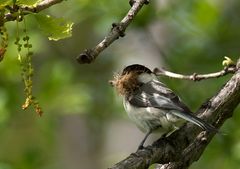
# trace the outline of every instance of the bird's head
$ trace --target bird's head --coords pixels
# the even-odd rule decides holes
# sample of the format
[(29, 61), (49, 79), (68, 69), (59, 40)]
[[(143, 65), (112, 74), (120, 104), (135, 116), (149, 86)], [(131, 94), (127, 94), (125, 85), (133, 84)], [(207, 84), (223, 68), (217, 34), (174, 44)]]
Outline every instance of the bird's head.
[(121, 74), (117, 74), (115, 75), (113, 80), (110, 81), (110, 84), (115, 87), (118, 93), (124, 96), (128, 95), (135, 91), (137, 89), (142, 85), (152, 80), (155, 76), (154, 76), (152, 71), (146, 67), (142, 65), (136, 64), (132, 64), (134, 65), (130, 65), (124, 68)]

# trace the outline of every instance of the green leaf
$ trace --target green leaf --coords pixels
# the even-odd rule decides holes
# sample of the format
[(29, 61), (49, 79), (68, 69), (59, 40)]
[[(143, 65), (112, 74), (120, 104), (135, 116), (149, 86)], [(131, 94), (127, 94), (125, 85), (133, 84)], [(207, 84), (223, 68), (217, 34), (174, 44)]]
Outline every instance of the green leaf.
[(40, 0), (17, 0), (17, 5), (24, 5), (29, 6), (33, 6), (39, 3), (40, 2), (42, 1)]
[(0, 9), (4, 8), (6, 5), (10, 5), (12, 2), (12, 0), (0, 0)]
[(41, 3), (41, 0), (0, 0), (0, 9), (4, 8), (5, 6), (10, 5), (14, 3), (16, 3), (18, 5), (33, 6), (37, 5), (40, 1)]
[(55, 40), (55, 41), (69, 37), (71, 37), (72, 33), (72, 29), (73, 23), (62, 18), (55, 18), (48, 15), (36, 14), (35, 17), (38, 23), (41, 30), (47, 35), (49, 40)]

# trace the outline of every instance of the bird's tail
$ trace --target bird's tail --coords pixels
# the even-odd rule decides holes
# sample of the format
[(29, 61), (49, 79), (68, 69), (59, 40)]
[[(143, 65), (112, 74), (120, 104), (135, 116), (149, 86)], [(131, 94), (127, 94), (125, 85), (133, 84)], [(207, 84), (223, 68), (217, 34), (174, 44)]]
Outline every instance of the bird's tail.
[(198, 126), (204, 130), (210, 132), (220, 133), (219, 132), (219, 130), (211, 124), (210, 124), (199, 118), (189, 113), (185, 113), (184, 111), (184, 113), (176, 111), (172, 111), (173, 114), (181, 118), (194, 124)]

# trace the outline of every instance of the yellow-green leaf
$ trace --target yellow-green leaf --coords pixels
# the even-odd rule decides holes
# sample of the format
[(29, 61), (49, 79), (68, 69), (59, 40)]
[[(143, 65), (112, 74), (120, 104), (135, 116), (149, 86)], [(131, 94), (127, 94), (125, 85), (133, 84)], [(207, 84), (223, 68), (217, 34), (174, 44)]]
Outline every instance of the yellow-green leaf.
[(42, 1), (40, 0), (17, 0), (16, 4), (17, 3), (19, 5), (33, 6), (39, 3), (40, 2)]
[(230, 58), (226, 56), (225, 56), (223, 61), (222, 64), (224, 66), (229, 66), (234, 65), (234, 62), (230, 59), (232, 58)]
[(49, 40), (55, 40), (55, 41), (69, 37), (72, 35), (72, 29), (73, 23), (62, 18), (55, 18), (48, 15), (36, 14), (35, 17), (38, 23), (41, 30), (48, 36)]
[(4, 8), (6, 5), (10, 5), (12, 2), (12, 0), (0, 0), (0, 9)]

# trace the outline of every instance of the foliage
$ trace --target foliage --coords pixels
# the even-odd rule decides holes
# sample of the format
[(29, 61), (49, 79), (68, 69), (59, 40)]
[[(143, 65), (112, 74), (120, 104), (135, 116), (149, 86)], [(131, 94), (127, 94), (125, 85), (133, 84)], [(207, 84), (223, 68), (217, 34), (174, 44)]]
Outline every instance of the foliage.
[(54, 18), (48, 15), (42, 15), (39, 14), (35, 15), (35, 16), (41, 30), (46, 34), (49, 40), (55, 40), (55, 41), (66, 38), (71, 36), (71, 34), (73, 23), (69, 21), (66, 21), (62, 18)]
[[(41, 116), (43, 112), (36, 98), (33, 96), (32, 91), (33, 84), (32, 79), (34, 68), (33, 70), (32, 63), (32, 58), (33, 52), (31, 51), (32, 45), (30, 42), (30, 38), (27, 31), (26, 25), (26, 21), (24, 11), (32, 7), (37, 9), (37, 5), (42, 1), (38, 0), (21, 0), (13, 1), (15, 0), (4, 1), (0, 3), (1, 21), (0, 33), (2, 34), (2, 41), (0, 51), (0, 60), (4, 59), (4, 54), (6, 53), (8, 44), (8, 35), (7, 30), (5, 26), (5, 15), (9, 14), (16, 17), (16, 39), (15, 43), (17, 47), (18, 55), (18, 59), (20, 63), (21, 69), (21, 74), (25, 87), (24, 91), (26, 96), (25, 102), (22, 106), (22, 109), (27, 109), (30, 105), (34, 106), (36, 112)], [(41, 30), (48, 36), (49, 40), (57, 40), (72, 36), (71, 35), (71, 31), (73, 23), (69, 21), (67, 22), (62, 18), (57, 19), (53, 18), (48, 15), (36, 14), (35, 17), (39, 25)], [(23, 35), (24, 37), (22, 38), (23, 42), (21, 42), (20, 34), (20, 30), (19, 23), (24, 21)], [(26, 48), (25, 56), (21, 53), (22, 51), (22, 47)]]

